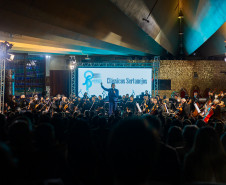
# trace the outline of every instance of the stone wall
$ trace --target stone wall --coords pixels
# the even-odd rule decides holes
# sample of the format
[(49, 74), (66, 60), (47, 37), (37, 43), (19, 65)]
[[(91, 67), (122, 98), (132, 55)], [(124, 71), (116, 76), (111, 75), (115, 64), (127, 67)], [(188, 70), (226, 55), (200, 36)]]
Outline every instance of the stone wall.
[[(205, 94), (205, 90), (209, 88), (214, 90), (215, 88), (218, 93), (221, 89), (226, 91), (226, 63), (224, 61), (220, 61), (200, 60), (193, 61), (171, 60), (173, 61), (165, 60), (160, 61), (160, 72), (159, 79), (171, 79), (171, 91), (160, 91), (159, 93), (161, 96), (166, 95), (169, 97), (173, 91), (180, 92), (182, 88), (190, 95), (193, 90), (196, 89), (200, 90), (200, 94), (203, 95)], [(199, 77), (195, 78), (194, 76), (195, 71)], [(220, 73), (224, 71), (225, 73)]]

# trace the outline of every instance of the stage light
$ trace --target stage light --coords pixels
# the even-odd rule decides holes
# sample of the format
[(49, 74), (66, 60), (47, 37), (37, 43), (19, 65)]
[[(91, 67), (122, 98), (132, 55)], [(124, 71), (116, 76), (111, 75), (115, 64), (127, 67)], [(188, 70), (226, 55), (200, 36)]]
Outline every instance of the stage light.
[(88, 54), (86, 58), (85, 56), (85, 60), (91, 60), (91, 58), (89, 58)]
[(226, 57), (224, 57), (224, 61), (226, 62)]
[(48, 55), (47, 56), (46, 54), (46, 59), (48, 59), (52, 57)]
[(11, 54), (7, 54), (7, 57), (6, 57), (8, 61), (13, 61), (15, 56), (16, 55)]
[(184, 17), (181, 9), (179, 12), (178, 19), (180, 19), (184, 18)]
[(26, 66), (31, 67), (35, 67), (37, 62), (36, 60), (30, 60), (32, 61), (29, 60), (27, 64), (26, 65)]
[(74, 65), (73, 65), (71, 65), (69, 66), (72, 71), (75, 67)]
[(5, 46), (6, 51), (12, 48), (13, 46), (13, 44), (8, 43), (10, 42), (4, 41), (6, 42), (1, 43), (1, 46), (5, 47), (3, 46)]

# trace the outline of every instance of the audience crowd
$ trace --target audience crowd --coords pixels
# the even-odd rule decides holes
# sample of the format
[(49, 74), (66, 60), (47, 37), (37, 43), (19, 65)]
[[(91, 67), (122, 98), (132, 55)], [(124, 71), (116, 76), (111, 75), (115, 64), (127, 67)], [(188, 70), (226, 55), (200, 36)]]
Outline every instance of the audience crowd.
[(66, 117), (59, 113), (52, 115), (27, 112), (21, 114), (12, 112), (5, 115), (0, 115), (0, 184), (5, 185), (98, 185), (120, 185), (175, 184), (210, 183), (226, 183), (226, 135), (224, 123), (220, 120), (210, 120), (207, 125), (202, 119), (196, 120), (192, 118), (183, 120), (183, 121), (173, 117), (165, 117), (158, 115), (150, 115), (146, 114), (138, 117), (131, 114), (124, 118), (116, 115), (108, 118), (89, 112), (85, 114), (76, 114)]

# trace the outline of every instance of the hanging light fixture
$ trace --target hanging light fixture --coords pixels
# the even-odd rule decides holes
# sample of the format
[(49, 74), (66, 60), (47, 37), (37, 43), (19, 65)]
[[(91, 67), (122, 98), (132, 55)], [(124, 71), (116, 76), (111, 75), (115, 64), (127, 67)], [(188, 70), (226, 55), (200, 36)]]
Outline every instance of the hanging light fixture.
[(183, 19), (184, 17), (184, 16), (181, 8), (179, 11), (178, 19)]

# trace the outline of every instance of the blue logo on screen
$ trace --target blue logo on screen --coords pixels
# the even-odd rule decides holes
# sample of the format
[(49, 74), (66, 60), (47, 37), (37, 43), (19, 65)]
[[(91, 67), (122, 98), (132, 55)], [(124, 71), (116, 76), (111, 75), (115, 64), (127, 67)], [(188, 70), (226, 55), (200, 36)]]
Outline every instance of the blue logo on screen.
[(82, 84), (85, 85), (86, 85), (86, 89), (88, 92), (89, 89), (92, 85), (92, 81), (91, 80), (93, 77), (94, 76), (92, 71), (87, 71), (84, 73), (85, 83)]

